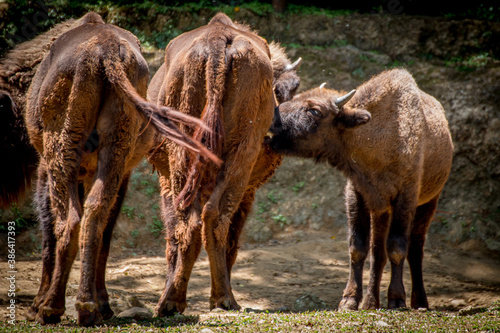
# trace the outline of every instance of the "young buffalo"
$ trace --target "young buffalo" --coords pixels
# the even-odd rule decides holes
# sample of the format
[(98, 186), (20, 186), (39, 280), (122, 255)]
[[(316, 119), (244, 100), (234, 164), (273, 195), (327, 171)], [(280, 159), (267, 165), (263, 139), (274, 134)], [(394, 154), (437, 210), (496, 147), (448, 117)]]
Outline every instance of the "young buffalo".
[(404, 69), (396, 69), (383, 72), (348, 94), (342, 94), (334, 90), (318, 88), (301, 93), (292, 100), (279, 106), (279, 117), (275, 118), (271, 131), (274, 135), (270, 143), (275, 151), (288, 155), (314, 158), (318, 161), (326, 161), (344, 173), (347, 178), (345, 191), (349, 231), (350, 276), (338, 309), (357, 310), (362, 297), (362, 274), (364, 262), (371, 246), (370, 279), (367, 294), (362, 305), (363, 309), (380, 308), (379, 290), (382, 273), (388, 257), (391, 263), (391, 280), (388, 291), (388, 308), (405, 307), (405, 291), (402, 279), (404, 259), (408, 258), (412, 279), (411, 307), (416, 308), (429, 308), (422, 276), (423, 248), (427, 230), (436, 209), (438, 199), (449, 174), (452, 162), (453, 146), (443, 108), (437, 100), (419, 89), (411, 75)]

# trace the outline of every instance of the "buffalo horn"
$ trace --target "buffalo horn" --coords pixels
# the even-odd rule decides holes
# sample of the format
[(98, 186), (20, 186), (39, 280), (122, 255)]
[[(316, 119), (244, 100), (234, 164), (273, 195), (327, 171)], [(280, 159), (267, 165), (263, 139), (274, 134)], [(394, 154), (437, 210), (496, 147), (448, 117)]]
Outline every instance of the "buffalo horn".
[(353, 90), (343, 96), (340, 97), (335, 100), (335, 104), (336, 104), (338, 108), (340, 108), (348, 102), (352, 97), (355, 94), (356, 90)]
[(319, 86), (319, 89), (323, 89), (326, 85), (328, 83), (324, 82)]
[(298, 58), (294, 63), (287, 66), (286, 69), (288, 71), (292, 70), (296, 70), (300, 67), (302, 60), (302, 58)]

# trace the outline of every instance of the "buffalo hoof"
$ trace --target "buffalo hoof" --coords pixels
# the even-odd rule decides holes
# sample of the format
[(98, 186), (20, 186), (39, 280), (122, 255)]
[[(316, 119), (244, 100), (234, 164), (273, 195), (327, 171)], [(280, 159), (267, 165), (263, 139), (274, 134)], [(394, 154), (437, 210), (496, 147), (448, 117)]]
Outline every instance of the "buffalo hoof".
[(388, 309), (406, 308), (406, 303), (404, 299), (400, 298), (397, 298), (393, 299), (389, 299), (388, 302)]
[(237, 301), (233, 300), (229, 297), (221, 297), (223, 298), (216, 299), (210, 298), (210, 310), (212, 310), (216, 308), (220, 308), (224, 310), (239, 310), (242, 308), (235, 302)]
[(36, 317), (38, 310), (33, 304), (28, 310), (25, 316), (28, 321), (34, 321)]
[(61, 320), (61, 316), (55, 315), (47, 316), (37, 315), (35, 318), (36, 322), (37, 322), (42, 325), (58, 324)]
[(104, 324), (103, 323), (103, 318), (99, 311), (78, 310), (78, 319), (77, 321), (78, 325), (86, 327), (96, 326)]
[(78, 313), (78, 317), (77, 321), (78, 325), (86, 327), (101, 325), (103, 324), (103, 318), (97, 306), (94, 302), (79, 302), (77, 301), (75, 305)]
[(35, 316), (35, 320), (42, 325), (52, 324), (56, 324), (60, 323), (61, 319), (61, 317), (64, 313), (65, 309), (63, 307), (62, 309), (52, 308), (46, 306), (44, 307), (42, 306), (39, 310), (37, 314)]
[(32, 321), (34, 321), (39, 311), (40, 306), (44, 301), (44, 299), (37, 296), (34, 300), (32, 304), (28, 310), (26, 314), (26, 316), (27, 320)]
[(183, 313), (187, 306), (187, 302), (185, 301), (183, 302), (167, 301), (162, 304), (157, 306), (155, 310), (157, 318), (158, 317), (165, 317), (172, 316), (178, 313), (181, 314)]
[(366, 310), (374, 310), (380, 308), (380, 301), (376, 299), (373, 295), (372, 295), (369, 294), (364, 297), (361, 309)]
[(359, 302), (353, 297), (343, 297), (343, 298), (340, 303), (338, 309), (340, 311), (344, 310), (349, 311), (354, 311), (358, 310), (358, 306)]
[(429, 307), (427, 298), (425, 292), (423, 294), (418, 294), (415, 292), (413, 292), (411, 298), (411, 307), (415, 309), (421, 308), (425, 308), (428, 309)]
[(104, 320), (107, 320), (113, 317), (114, 313), (114, 312), (111, 308), (108, 302), (104, 302), (99, 304), (99, 311), (101, 315)]

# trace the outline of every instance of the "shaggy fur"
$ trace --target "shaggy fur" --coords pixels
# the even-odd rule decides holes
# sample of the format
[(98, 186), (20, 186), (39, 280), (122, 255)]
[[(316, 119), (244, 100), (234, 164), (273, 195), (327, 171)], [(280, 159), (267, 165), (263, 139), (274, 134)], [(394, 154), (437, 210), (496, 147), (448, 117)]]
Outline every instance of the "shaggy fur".
[(65, 308), (65, 290), (71, 266), (79, 249), (81, 258), (80, 284), (77, 296), (78, 324), (85, 326), (96, 325), (113, 315), (108, 303), (108, 296), (104, 283), (105, 269), (111, 235), (126, 189), (131, 170), (152, 147), (155, 130), (164, 137), (203, 156), (217, 160), (201, 143), (194, 141), (178, 130), (171, 120), (179, 121), (188, 126), (204, 126), (199, 120), (166, 107), (159, 107), (145, 100), (149, 71), (141, 52), (137, 38), (127, 31), (103, 22), (101, 17), (94, 12), (83, 16), (81, 25), (61, 35), (53, 44), (50, 51), (41, 63), (31, 85), (27, 100), (26, 125), (31, 142), (40, 155), (36, 200), (43, 229), (43, 263), (41, 285), (30, 311), (32, 317), (43, 324), (59, 322)]
[(405, 307), (405, 292), (402, 280), (404, 258), (408, 259), (412, 276), (411, 307), (428, 307), (422, 276), (423, 247), (427, 230), (436, 208), (438, 199), (451, 169), (453, 150), (452, 141), (442, 106), (437, 100), (419, 89), (411, 75), (402, 68), (381, 73), (362, 85), (347, 104), (339, 108), (334, 101), (344, 93), (333, 90), (316, 88), (300, 94), (291, 101), (279, 106), (280, 123), (276, 124), (271, 144), (275, 151), (290, 155), (313, 158), (319, 161), (326, 161), (344, 173), (348, 180), (345, 192), (349, 229), (350, 275), (339, 309), (357, 309), (362, 298), (362, 275), (364, 262), (371, 246), (371, 265), (368, 292), (362, 305), (363, 309), (380, 308), (379, 292), (382, 273), (388, 256), (391, 263), (392, 272), (388, 295), (388, 308)]
[[(173, 315), (176, 311), (182, 313), (186, 307), (186, 290), (191, 271), (203, 243), (209, 256), (212, 281), (210, 308), (238, 309), (230, 284), (231, 269), (236, 259), (239, 235), (252, 204), (256, 188), (270, 177), (281, 161), (281, 157), (271, 152), (263, 142), (265, 134), (272, 122), (275, 99), (273, 91), (284, 73), (296, 81), (282, 87), (292, 87), (292, 91), (282, 92), (289, 97), (298, 86), (298, 77), (280, 47), (274, 46), (281, 58), (274, 61), (266, 41), (254, 33), (232, 21), (225, 14), (218, 14), (207, 25), (182, 35), (171, 41), (166, 50), (165, 63), (154, 76), (148, 89), (148, 98), (160, 105), (172, 106), (187, 114), (200, 117), (211, 131), (196, 130), (194, 136), (224, 160), (222, 166), (209, 165), (198, 157), (189, 157), (184, 150), (159, 141), (159, 147), (149, 157), (159, 172), (162, 192), (162, 216), (166, 227), (168, 272), (165, 289), (156, 309), (159, 316)], [(283, 74), (276, 77), (277, 72)]]
[(38, 162), (38, 156), (35, 149), (30, 144), (23, 118), (25, 112), (27, 91), (42, 59), (49, 50), (54, 40), (67, 31), (81, 23), (72, 19), (57, 25), (49, 31), (17, 46), (0, 60), (0, 131), (2, 138), (0, 145), (0, 152), (9, 159), (8, 163), (3, 163), (2, 170), (0, 174), (0, 208), (6, 208), (15, 202), (20, 201), (29, 190), (33, 179), (35, 175)]

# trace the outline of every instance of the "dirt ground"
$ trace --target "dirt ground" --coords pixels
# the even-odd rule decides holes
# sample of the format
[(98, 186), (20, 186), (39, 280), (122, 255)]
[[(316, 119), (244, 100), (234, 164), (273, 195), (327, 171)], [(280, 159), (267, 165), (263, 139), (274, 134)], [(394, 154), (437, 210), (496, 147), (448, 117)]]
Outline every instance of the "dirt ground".
[[(283, 308), (293, 309), (294, 302), (301, 296), (308, 294), (316, 295), (335, 310), (340, 300), (348, 275), (347, 243), (344, 237), (336, 237), (325, 232), (309, 232), (296, 231), (284, 234), (264, 244), (243, 244), (233, 271), (232, 286), (236, 299), (243, 308), (274, 311)], [(455, 251), (446, 251), (432, 246), (428, 246), (424, 262), (424, 275), (431, 309), (453, 311), (469, 306), (485, 307), (500, 299), (500, 269), (497, 259)], [(116, 256), (111, 255), (107, 270), (107, 284), (112, 306), (117, 313), (132, 295), (146, 307), (153, 309), (161, 294), (165, 283), (166, 265), (161, 249), (144, 251), (142, 255), (136, 248), (133, 253), (129, 250), (124, 250)], [(197, 315), (209, 312), (210, 277), (208, 258), (203, 250), (193, 270), (188, 289), (188, 307), (185, 314)], [(16, 279), (18, 307), (18, 320), (22, 320), (25, 312), (37, 292), (41, 270), (40, 258), (18, 259)], [(74, 303), (78, 287), (80, 263), (77, 258), (70, 276), (67, 291), (66, 315), (74, 315)], [(382, 284), (382, 304), (386, 304), (386, 291), (390, 274), (387, 265)], [(405, 269), (405, 290), (410, 291), (409, 268)], [(8, 300), (5, 292), (0, 293), (0, 303), (6, 305)], [(7, 280), (0, 279), (0, 290), (7, 290)], [(7, 263), (0, 262), (1, 271), (8, 271)], [(0, 315), (5, 321), (6, 309), (2, 305)], [(368, 262), (365, 272), (365, 287), (368, 280)]]

